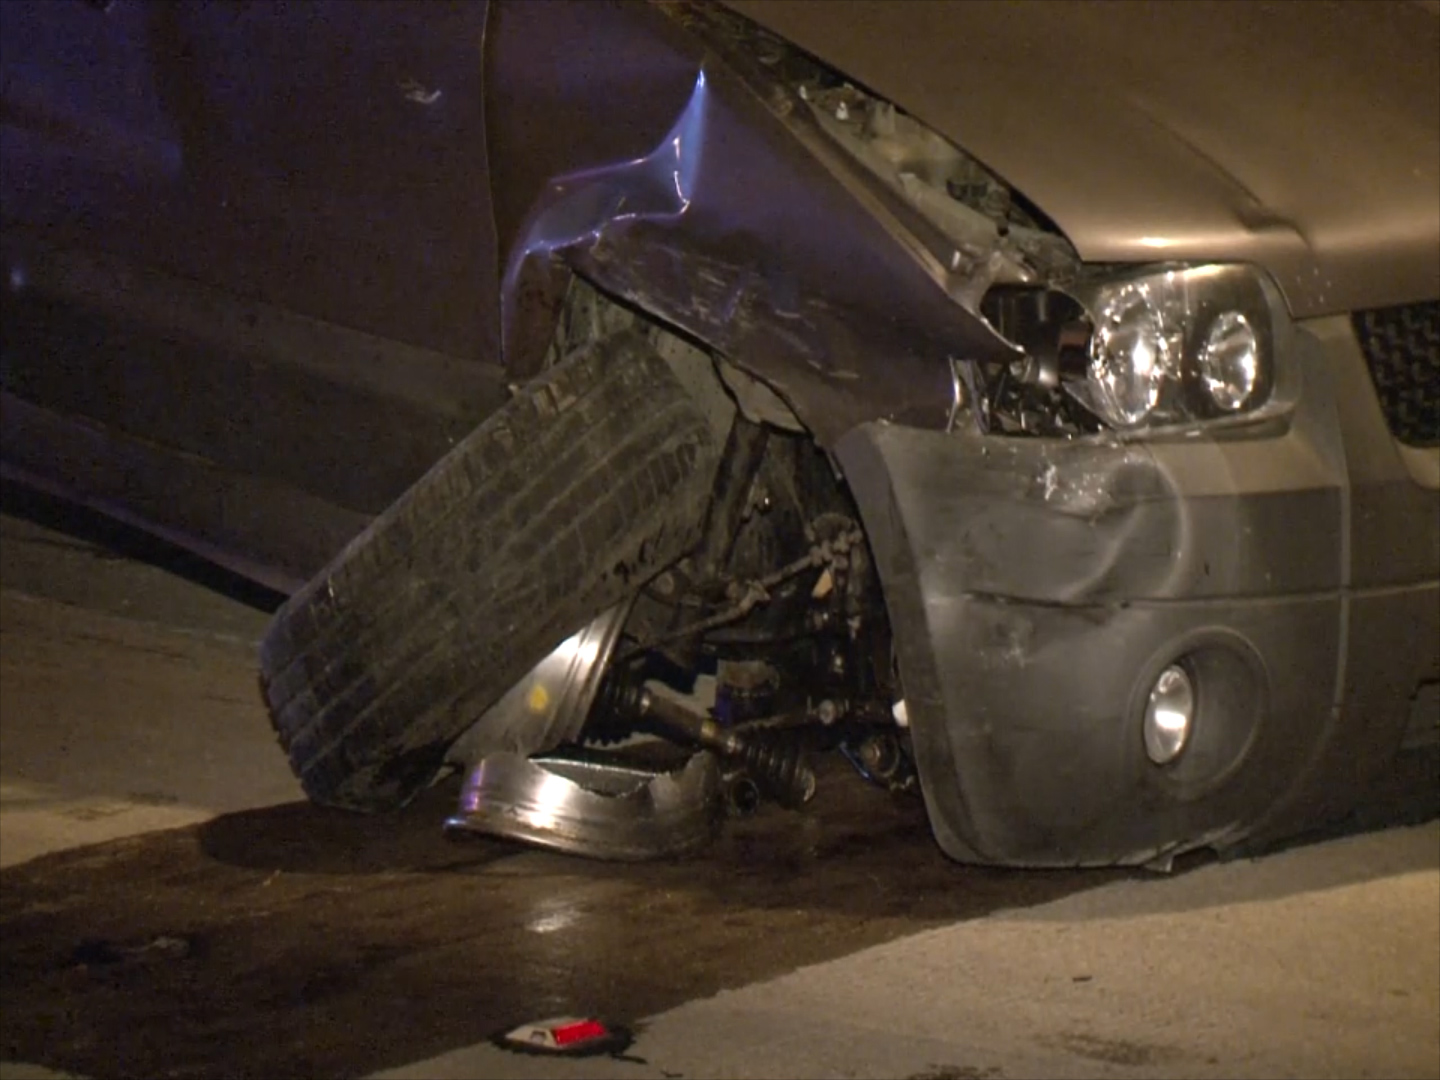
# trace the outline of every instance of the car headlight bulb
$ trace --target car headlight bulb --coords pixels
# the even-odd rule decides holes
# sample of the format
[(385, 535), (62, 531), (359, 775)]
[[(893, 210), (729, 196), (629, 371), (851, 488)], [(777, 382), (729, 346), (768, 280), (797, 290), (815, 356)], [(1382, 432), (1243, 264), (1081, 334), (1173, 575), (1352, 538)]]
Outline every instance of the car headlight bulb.
[(1249, 320), (1240, 312), (1226, 311), (1214, 320), (1200, 349), (1198, 358), (1201, 378), (1211, 400), (1223, 411), (1233, 412), (1243, 407), (1251, 397), (1258, 383), (1261, 369), (1259, 339)]
[(1169, 346), (1160, 314), (1150, 302), (1142, 289), (1133, 286), (1121, 290), (1099, 315), (1091, 347), (1090, 376), (1099, 391), (1102, 406), (1117, 427), (1131, 427), (1145, 420), (1158, 404), (1169, 364)]

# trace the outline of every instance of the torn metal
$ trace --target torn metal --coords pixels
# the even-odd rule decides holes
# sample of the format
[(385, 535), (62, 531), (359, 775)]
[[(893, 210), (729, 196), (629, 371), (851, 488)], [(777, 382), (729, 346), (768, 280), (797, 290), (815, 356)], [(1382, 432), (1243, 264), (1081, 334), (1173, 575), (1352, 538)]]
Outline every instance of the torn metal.
[(511, 753), (487, 755), (471, 772), (462, 791), (459, 809), (446, 823), (447, 832), (493, 835), (599, 859), (634, 861), (680, 855), (710, 843), (719, 824), (720, 773), (715, 757), (707, 752), (694, 753), (677, 768), (646, 768), (599, 751), (576, 750), (529, 759)]
[[(611, 293), (705, 343), (774, 390), (824, 446), (863, 421), (882, 419), (936, 430), (950, 426), (954, 404), (952, 358), (1009, 364), (1023, 358), (981, 315), (981, 299), (996, 283), (1033, 283), (1072, 276), (1078, 264), (1064, 239), (1036, 222), (1020, 201), (976, 163), (886, 103), (872, 99), (772, 40), (756, 43), (754, 26), (721, 12), (681, 5), (635, 11), (633, 31), (650, 35), (657, 65), (688, 68), (687, 88), (666, 125), (606, 147), (539, 152), (557, 168), (543, 179), (507, 244), (502, 306), (507, 365), (522, 372), (534, 366), (535, 324), (553, 313), (556, 275), (576, 271)], [(543, 27), (520, 12), (494, 28), (510, 49), (524, 51)], [(503, 116), (498, 141), (544, 141), (543, 132), (506, 130)], [(587, 78), (592, 48), (577, 49), (576, 79)], [(612, 105), (620, 113), (631, 107), (622, 94)]]

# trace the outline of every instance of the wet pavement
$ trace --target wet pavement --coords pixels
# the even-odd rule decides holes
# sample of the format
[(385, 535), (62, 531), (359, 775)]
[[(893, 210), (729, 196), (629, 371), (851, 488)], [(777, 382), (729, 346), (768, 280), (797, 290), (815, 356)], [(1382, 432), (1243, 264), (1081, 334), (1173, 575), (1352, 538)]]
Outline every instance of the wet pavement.
[[(392, 1068), (407, 1076), (900, 1075), (918, 1077), (1328, 1075), (1440, 1075), (1440, 830), (1435, 825), (1314, 844), (1254, 862), (1191, 866), (1164, 880), (1142, 872), (1017, 873), (958, 867), (937, 850), (918, 800), (869, 788), (835, 758), (823, 763), (816, 801), (799, 815), (773, 806), (729, 823), (716, 845), (687, 859), (633, 865), (596, 863), (477, 837), (445, 838), (439, 828), (459, 789), (452, 777), (398, 815), (368, 819), (303, 803), (269, 731), (254, 679), (253, 646), (274, 600), (187, 566), (179, 577), (155, 554), (30, 514), (0, 520), (0, 742), (4, 742), (0, 900), (0, 1058), (88, 1076), (358, 1076)], [(485, 1044), (499, 1030), (548, 1015), (592, 1013), (640, 1032), (627, 1058), (571, 1063), (512, 1057)]]
[[(455, 784), (442, 785), (398, 816), (373, 821), (299, 804), (226, 815), (207, 824), (45, 857), (6, 872), (0, 916), (0, 999), (5, 1055), (95, 1076), (348, 1076), (408, 1062), (476, 1041), (528, 1019), (575, 1012), (629, 1025), (668, 1008), (925, 929), (1103, 885), (1114, 876), (1089, 873), (1019, 875), (958, 868), (935, 849), (918, 802), (902, 802), (833, 771), (803, 818), (775, 808), (734, 823), (713, 849), (684, 861), (625, 865), (592, 863), (479, 838), (443, 840), (436, 825), (453, 804)], [(170, 950), (140, 948), (159, 939), (185, 943)]]

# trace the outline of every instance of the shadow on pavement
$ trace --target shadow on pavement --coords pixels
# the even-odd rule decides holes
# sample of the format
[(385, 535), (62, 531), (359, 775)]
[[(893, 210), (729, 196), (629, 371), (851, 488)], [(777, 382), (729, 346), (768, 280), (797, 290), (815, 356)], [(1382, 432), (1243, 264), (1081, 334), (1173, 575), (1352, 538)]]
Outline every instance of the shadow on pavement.
[(688, 860), (634, 865), (600, 864), (481, 839), (445, 840), (438, 825), (455, 798), (455, 784), (439, 786), (396, 816), (367, 818), (295, 804), (235, 814), (201, 825), (58, 854), (5, 871), (0, 907), (0, 1050), (4, 1056), (95, 1076), (347, 1076), (413, 1061), (485, 1039), (506, 1025), (557, 1013), (601, 1014), (618, 1024), (936, 925), (1046, 901), (1117, 879), (1110, 873), (1010, 873), (960, 868), (935, 848), (919, 800), (900, 802), (849, 777), (827, 776), (812, 812), (797, 816), (775, 808), (732, 824), (712, 849)]
[(95, 1076), (352, 1076), (433, 1056), (483, 1039), (522, 1020), (558, 1014), (597, 1014), (624, 1025), (680, 1004), (942, 924), (1037, 905), (1136, 876), (1137, 872), (1005, 872), (957, 866), (937, 850), (918, 800), (901, 800), (827, 770), (816, 803), (801, 816), (773, 808), (730, 824), (711, 850), (682, 861), (627, 865), (596, 863), (476, 838), (446, 841), (438, 826), (453, 804), (455, 783), (437, 786), (400, 814), (373, 819), (296, 804), (234, 814), (198, 826), (57, 854), (5, 871), (0, 906), (0, 1050), (4, 1056)]

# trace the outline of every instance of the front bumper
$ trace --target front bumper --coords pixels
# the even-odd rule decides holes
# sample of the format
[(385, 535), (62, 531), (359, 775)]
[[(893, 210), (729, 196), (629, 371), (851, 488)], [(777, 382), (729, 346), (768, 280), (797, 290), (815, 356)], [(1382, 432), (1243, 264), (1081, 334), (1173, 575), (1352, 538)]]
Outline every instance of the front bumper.
[[(1345, 813), (1398, 749), (1415, 687), (1440, 673), (1440, 616), (1435, 615), (1440, 553), (1436, 495), (1407, 478), (1382, 505), (1411, 565), (1383, 589), (1356, 588), (1351, 546), (1356, 499), (1359, 461), (1400, 460), (1383, 422), (1344, 383), (1359, 365), (1347, 323), (1328, 319), (1298, 335), (1306, 386), (1293, 414), (1277, 427), (1219, 438), (1206, 435), (1143, 442), (1026, 440), (868, 424), (848, 434), (835, 448), (867, 527), (885, 590), (921, 778), (936, 837), (948, 854), (965, 861), (1035, 866), (1141, 863), (1196, 846), (1228, 847), (1281, 834)], [(1141, 725), (1145, 699), (1160, 670), (1182, 657), (1197, 680), (1198, 709), (1191, 744), (1174, 764), (1156, 768), (1144, 754)], [(1377, 651), (1373, 631), (1400, 618), (1406, 638)]]

